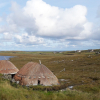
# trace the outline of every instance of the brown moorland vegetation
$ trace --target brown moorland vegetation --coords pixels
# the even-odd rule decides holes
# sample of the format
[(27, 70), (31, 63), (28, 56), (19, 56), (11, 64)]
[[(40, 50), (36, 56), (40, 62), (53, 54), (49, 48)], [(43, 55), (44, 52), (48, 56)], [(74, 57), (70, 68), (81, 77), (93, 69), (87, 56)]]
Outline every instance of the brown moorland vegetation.
[[(99, 49), (97, 50), (94, 51), (96, 52), (90, 52), (86, 51), (86, 50), (79, 53), (77, 53), (73, 51), (66, 51), (61, 53), (47, 52), (33, 52), (15, 51), (5, 51), (0, 52), (0, 55), (11, 56), (15, 56), (14, 58), (10, 58), (10, 61), (19, 69), (25, 65), (27, 63), (31, 61), (35, 62), (39, 62), (40, 59), (42, 63), (43, 64), (49, 68), (57, 77), (62, 85), (69, 86), (74, 86), (73, 91), (72, 90), (68, 90), (64, 92), (61, 92), (61, 96), (63, 97), (64, 95), (64, 99), (61, 100), (65, 100), (67, 99), (65, 98), (70, 98), (67, 100), (80, 100), (81, 97), (82, 99), (83, 100), (89, 100), (90, 96), (88, 95), (91, 95), (92, 96), (90, 100), (99, 100), (100, 88), (100, 54), (95, 53), (99, 51), (100, 51)], [(61, 99), (57, 99), (58, 98), (57, 95), (60, 95), (55, 92), (54, 92), (50, 94), (57, 96), (56, 97), (56, 99), (52, 99), (50, 100), (59, 100)], [(24, 89), (22, 87), (18, 89), (20, 90), (21, 88), (23, 92), (24, 90)], [(32, 90), (33, 90), (37, 87), (35, 87), (33, 85)], [(67, 95), (65, 92), (69, 92), (71, 93)], [(80, 96), (76, 94), (81, 93)], [(64, 79), (64, 81), (61, 81), (61, 79)], [(9, 84), (9, 81), (8, 83), (6, 82), (5, 84)], [(46, 93), (42, 91), (42, 93), (43, 93), (45, 94)], [(39, 88), (44, 88), (40, 86)], [(41, 96), (41, 94), (38, 90), (37, 92), (39, 92)], [(14, 88), (12, 85), (11, 88)], [(36, 91), (34, 91), (35, 93), (36, 95)], [(83, 95), (85, 96), (83, 99)], [(25, 90), (25, 91), (29, 91), (27, 90)], [(29, 95), (29, 94), (30, 93), (26, 94)], [(39, 99), (42, 100), (42, 99), (43, 98)], [(0, 85), (1, 87), (1, 82)], [(18, 99), (21, 100), (23, 99)], [(5, 98), (4, 100), (6, 100)], [(8, 98), (7, 100), (9, 100)], [(38, 100), (37, 98), (36, 100)]]

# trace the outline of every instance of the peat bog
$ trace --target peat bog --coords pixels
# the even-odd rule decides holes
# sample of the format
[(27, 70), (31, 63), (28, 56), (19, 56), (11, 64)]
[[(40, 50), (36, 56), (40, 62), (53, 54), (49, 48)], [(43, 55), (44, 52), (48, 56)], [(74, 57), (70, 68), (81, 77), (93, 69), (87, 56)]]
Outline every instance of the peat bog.
[[(42, 63), (43, 64), (49, 68), (57, 77), (59, 80), (60, 84), (61, 85), (57, 87), (56, 85), (50, 93), (50, 91), (46, 92), (44, 91), (40, 92), (44, 87), (40, 86), (34, 87), (36, 86), (33, 86), (28, 90), (20, 86), (19, 87), (17, 91), (22, 89), (22, 91), (29, 91), (31, 92), (23, 95), (24, 92), (21, 94), (20, 92), (20, 95), (25, 97), (27, 94), (26, 99), (29, 98), (32, 100), (33, 97), (30, 97), (31, 93), (34, 92), (36, 94), (38, 91), (40, 95), (41, 98), (35, 98), (35, 100), (40, 100), (41, 100), (44, 98), (45, 98), (44, 100), (51, 95), (51, 94), (55, 96), (55, 99), (53, 98), (49, 99), (51, 100), (61, 100), (57, 98), (63, 97), (62, 100), (68, 99), (69, 100), (80, 100), (81, 97), (82, 99), (83, 100), (89, 100), (87, 99), (94, 100), (99, 100), (100, 88), (100, 54), (98, 53), (96, 53), (100, 51), (99, 49), (95, 50), (93, 51), (95, 52), (88, 52), (87, 50), (77, 53), (79, 52), (70, 51), (66, 51), (59, 53), (58, 51), (57, 53), (51, 52), (34, 52), (16, 51), (4, 51), (0, 52), (0, 55), (5, 56), (15, 56), (15, 57), (8, 59), (19, 69), (25, 65), (27, 63), (31, 61), (35, 62), (39, 62), (40, 59)], [(0, 87), (2, 86), (2, 82), (6, 82), (3, 84), (9, 84), (7, 88), (13, 88), (14, 92), (16, 88), (17, 87), (15, 87), (8, 82), (9, 81), (4, 81), (2, 80), (1, 84), (0, 82)], [(61, 87), (60, 86), (62, 86), (62, 88), (65, 88), (69, 86), (75, 86), (72, 88), (73, 90), (66, 89), (68, 90), (61, 92), (58, 93), (59, 89), (61, 89)], [(56, 89), (58, 90), (54, 92), (54, 89)], [(1, 97), (3, 96), (1, 94), (4, 92), (0, 93)], [(41, 95), (45, 96), (42, 98)], [(3, 99), (6, 100), (11, 100), (9, 99)], [(39, 91), (36, 90), (40, 89), (39, 90)], [(23, 99), (18, 99), (21, 100)], [(45, 88), (44, 90), (46, 90)], [(83, 97), (84, 95), (84, 99)], [(12, 96), (11, 98), (13, 98)], [(48, 89), (49, 91), (49, 88)], [(96, 99), (93, 99), (94, 98)]]

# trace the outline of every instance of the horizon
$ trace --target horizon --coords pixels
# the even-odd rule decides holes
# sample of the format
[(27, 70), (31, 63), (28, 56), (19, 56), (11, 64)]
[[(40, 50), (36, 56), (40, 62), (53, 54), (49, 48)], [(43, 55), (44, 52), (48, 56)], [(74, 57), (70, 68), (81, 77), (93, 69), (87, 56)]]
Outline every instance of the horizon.
[[(32, 52), (58, 52), (71, 51), (75, 51), (80, 50), (79, 49), (75, 50), (39, 50), (41, 51), (38, 50), (34, 51), (36, 50), (31, 51), (33, 50), (27, 51), (29, 50), (0, 50), (1, 51), (6, 51), (4, 52), (9, 51), (19, 51)], [(84, 50), (81, 50), (79, 51), (91, 50), (91, 49), (83, 49)], [(100, 50), (100, 49), (93, 49), (94, 50)]]

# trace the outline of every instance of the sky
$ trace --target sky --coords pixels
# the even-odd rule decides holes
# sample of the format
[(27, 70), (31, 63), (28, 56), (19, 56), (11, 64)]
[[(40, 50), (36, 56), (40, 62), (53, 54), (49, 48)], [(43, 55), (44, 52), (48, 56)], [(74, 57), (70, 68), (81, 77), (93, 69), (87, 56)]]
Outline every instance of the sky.
[(96, 49), (100, 49), (100, 0), (0, 0), (0, 51), (5, 50), (34, 51), (60, 51), (79, 50)]

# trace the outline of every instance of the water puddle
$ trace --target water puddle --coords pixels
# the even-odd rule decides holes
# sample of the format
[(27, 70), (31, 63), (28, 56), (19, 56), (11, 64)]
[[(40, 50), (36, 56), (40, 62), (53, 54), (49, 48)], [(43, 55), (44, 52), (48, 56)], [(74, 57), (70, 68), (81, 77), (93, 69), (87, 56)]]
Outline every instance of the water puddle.
[(15, 56), (0, 56), (0, 60), (9, 60), (11, 58)]

